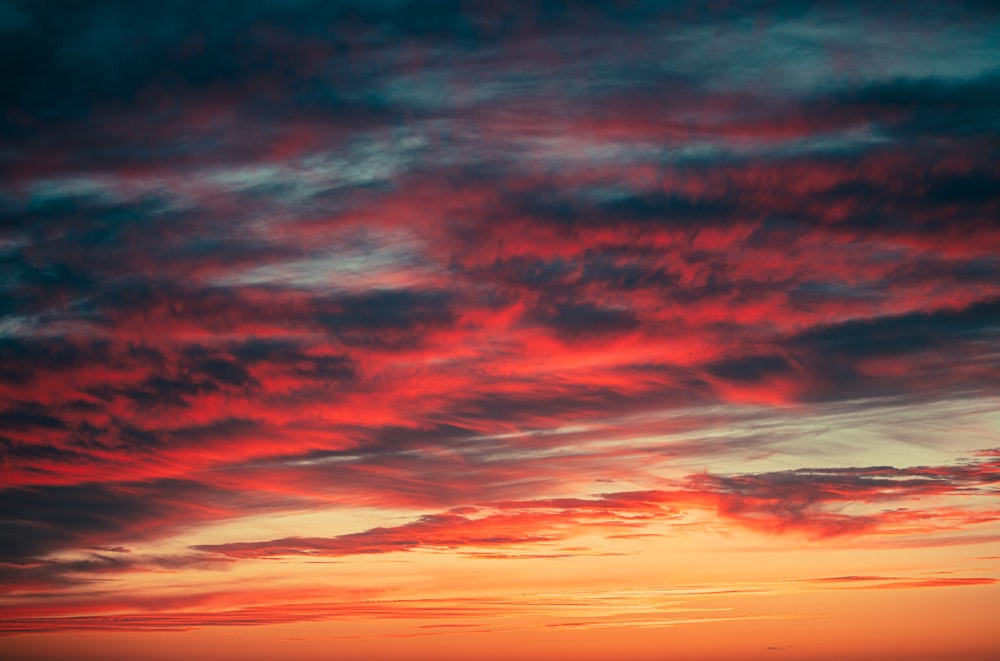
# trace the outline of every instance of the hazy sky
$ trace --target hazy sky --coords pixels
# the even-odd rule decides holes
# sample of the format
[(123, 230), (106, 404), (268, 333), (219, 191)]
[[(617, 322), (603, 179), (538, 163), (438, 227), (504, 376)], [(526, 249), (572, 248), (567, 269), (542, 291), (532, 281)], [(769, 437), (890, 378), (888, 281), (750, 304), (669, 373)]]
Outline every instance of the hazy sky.
[(1, 1), (0, 25), (0, 658), (16, 660), (330, 659), (723, 660), (996, 660), (1000, 656), (1000, 25), (995, 2), (291, 1)]

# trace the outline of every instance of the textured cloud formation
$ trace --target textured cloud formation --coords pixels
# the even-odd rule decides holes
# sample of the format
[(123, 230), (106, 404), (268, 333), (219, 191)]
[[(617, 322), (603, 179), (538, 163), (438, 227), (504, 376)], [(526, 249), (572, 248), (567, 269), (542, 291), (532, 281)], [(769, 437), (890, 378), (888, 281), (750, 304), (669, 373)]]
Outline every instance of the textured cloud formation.
[[(4, 631), (185, 629), (216, 616), (169, 611), (110, 624), (83, 602), (56, 624), (32, 610), (43, 597), (68, 598), (103, 581), (126, 604), (131, 580), (172, 571), (194, 576), (322, 557), (353, 561), (396, 552), (500, 559), (563, 558), (619, 552), (612, 542), (694, 530), (858, 547), (964, 545), (998, 538), (996, 404), (1000, 386), (1000, 142), (1000, 15), (990, 3), (876, 3), (859, 8), (822, 2), (248, 2), (172, 0), (150, 7), (118, 2), (0, 2), (0, 569), (4, 608), (19, 620)], [(265, 596), (219, 618), (230, 625), (274, 622)], [(885, 578), (888, 588), (953, 585), (952, 578)], [(290, 621), (311, 621), (315, 614), (291, 607)]]
[(689, 477), (683, 490), (609, 493), (594, 499), (559, 499), (497, 503), (498, 512), (477, 516), (465, 511), (429, 515), (394, 528), (378, 528), (333, 538), (290, 538), (258, 542), (243, 542), (195, 547), (200, 550), (237, 558), (304, 554), (330, 556), (406, 551), (419, 548), (451, 548), (485, 546), (523, 546), (530, 543), (562, 540), (574, 533), (624, 527), (646, 527), (676, 520), (684, 509), (714, 507), (720, 516), (766, 532), (799, 532), (818, 539), (865, 533), (914, 534), (1000, 520), (1000, 510), (977, 513), (943, 510), (884, 509), (868, 514), (847, 514), (830, 510), (843, 503), (867, 504), (899, 501), (937, 494), (992, 495), (1000, 478), (1000, 463), (992, 458), (966, 465), (904, 469), (877, 467), (853, 469), (801, 469), (783, 472), (729, 476), (698, 475)]

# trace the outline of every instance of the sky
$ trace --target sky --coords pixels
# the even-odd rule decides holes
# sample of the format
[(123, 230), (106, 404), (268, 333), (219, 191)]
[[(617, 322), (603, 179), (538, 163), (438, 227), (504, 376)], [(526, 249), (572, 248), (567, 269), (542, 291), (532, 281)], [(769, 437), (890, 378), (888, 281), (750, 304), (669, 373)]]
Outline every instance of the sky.
[(1000, 659), (1000, 83), (1000, 8), (993, 2), (588, 1), (214, 0), (114, 1), (0, 0), (0, 657), (11, 661), (433, 659), (782, 661)]

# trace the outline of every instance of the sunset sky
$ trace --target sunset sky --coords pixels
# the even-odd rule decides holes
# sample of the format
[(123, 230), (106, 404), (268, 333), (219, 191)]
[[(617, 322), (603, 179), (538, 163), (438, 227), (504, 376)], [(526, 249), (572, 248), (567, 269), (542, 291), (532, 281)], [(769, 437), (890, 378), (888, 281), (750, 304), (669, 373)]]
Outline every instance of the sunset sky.
[(1000, 8), (996, 2), (835, 2), (384, 0), (0, 1), (0, 659), (7, 661), (392, 660), (997, 661), (1000, 657)]

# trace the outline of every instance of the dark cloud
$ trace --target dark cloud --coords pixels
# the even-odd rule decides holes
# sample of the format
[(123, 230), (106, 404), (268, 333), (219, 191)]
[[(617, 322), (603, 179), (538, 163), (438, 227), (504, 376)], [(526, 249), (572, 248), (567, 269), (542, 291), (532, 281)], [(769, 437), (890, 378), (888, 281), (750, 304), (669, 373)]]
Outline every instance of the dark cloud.
[(875, 355), (911, 354), (936, 348), (958, 341), (988, 339), (1000, 328), (1000, 301), (987, 301), (957, 310), (943, 310), (931, 313), (920, 312), (892, 317), (853, 321), (804, 332), (792, 339), (792, 345), (828, 355), (852, 359)]
[(542, 310), (538, 315), (540, 321), (553, 329), (562, 337), (569, 338), (619, 334), (637, 329), (639, 324), (634, 311), (601, 307), (585, 302), (579, 303), (557, 303), (549, 309)]
[[(838, 110), (862, 114), (882, 123), (885, 130), (891, 134), (907, 137), (923, 138), (946, 135), (961, 136), (989, 135), (998, 131), (997, 115), (1000, 110), (1000, 78), (994, 72), (982, 76), (956, 80), (937, 78), (907, 78), (871, 83), (845, 93), (843, 97), (835, 102), (839, 106)], [(995, 200), (995, 189), (989, 195)]]
[(317, 322), (345, 344), (352, 346), (370, 346), (403, 347), (418, 344), (426, 331), (449, 324), (454, 320), (452, 297), (447, 292), (429, 291), (382, 291), (318, 301)]
[[(61, 486), (39, 486), (28, 488), (10, 488), (0, 491), (0, 536), (3, 540), (0, 561), (17, 565), (30, 564), (50, 553), (91, 547), (96, 544), (113, 545), (118, 541), (130, 539), (152, 539), (209, 520), (226, 518), (245, 506), (267, 508), (283, 506), (278, 501), (268, 505), (267, 498), (235, 493), (195, 481), (175, 479), (160, 479), (146, 482), (122, 482), (114, 484), (85, 483)], [(73, 571), (86, 572), (83, 567)]]
[(778, 374), (787, 374), (792, 368), (787, 359), (779, 355), (763, 355), (761, 356), (751, 356), (720, 361), (709, 365), (706, 368), (709, 373), (719, 377), (740, 381), (760, 381), (768, 376)]
[(0, 436), (0, 447), (5, 462), (18, 461), (24, 461), (31, 463), (38, 461), (71, 462), (80, 457), (79, 453), (73, 451), (66, 448), (35, 442), (19, 442)]
[[(1000, 479), (1000, 464), (990, 457), (983, 460), (948, 466), (897, 468), (889, 466), (854, 468), (799, 469), (767, 473), (723, 476), (702, 475), (689, 477), (689, 482), (698, 492), (710, 491), (720, 514), (751, 528), (773, 533), (797, 532), (820, 539), (878, 531), (899, 534), (910, 532), (926, 532), (926, 522), (938, 519), (942, 527), (956, 525), (954, 512), (941, 515), (907, 508), (852, 514), (844, 513), (838, 505), (847, 503), (866, 504), (911, 500), (928, 496), (988, 494)], [(974, 521), (992, 521), (992, 516), (980, 517), (971, 513), (959, 513), (959, 525)]]
[(571, 191), (542, 188), (528, 192), (511, 195), (508, 202), (511, 213), (523, 214), (540, 223), (550, 223), (561, 229), (583, 228), (607, 225), (632, 224), (640, 226), (692, 227), (731, 219), (738, 211), (733, 198), (727, 196), (705, 197), (655, 192), (640, 194), (631, 192), (605, 200), (588, 198), (582, 190), (576, 197)]
[(170, 431), (170, 436), (172, 440), (184, 443), (199, 444), (220, 439), (239, 440), (251, 434), (259, 433), (260, 429), (258, 424), (251, 420), (231, 418), (214, 421), (210, 424), (178, 428)]
[(219, 387), (209, 381), (194, 381), (183, 379), (172, 379), (159, 376), (154, 376), (145, 379), (135, 387), (122, 389), (119, 393), (131, 400), (136, 404), (143, 407), (177, 406), (187, 406), (189, 398), (195, 397), (217, 391)]
[(49, 590), (55, 592), (73, 589), (82, 585), (97, 583), (116, 575), (145, 571), (171, 571), (201, 569), (217, 569), (227, 565), (226, 559), (203, 554), (192, 553), (169, 556), (137, 556), (121, 555), (129, 550), (116, 547), (107, 549), (99, 549), (82, 558), (73, 560), (52, 560), (32, 561), (23, 565), (14, 564), (0, 565), (0, 582), (3, 586), (0, 591), (11, 592), (30, 590)]
[(47, 414), (43, 408), (29, 403), (14, 407), (5, 411), (0, 411), (0, 430), (14, 427), (21, 428), (63, 429), (65, 425), (58, 417)]
[(3, 513), (2, 535), (3, 561), (18, 563), (63, 548), (71, 547), (93, 537), (101, 540), (126, 535), (132, 524), (162, 519), (168, 514), (163, 504), (152, 499), (103, 485), (75, 485), (60, 487), (39, 487), (28, 489), (8, 489), (0, 492), (0, 509)]
[(109, 344), (106, 340), (86, 341), (78, 342), (59, 337), (47, 338), (2, 337), (0, 341), (0, 377), (10, 382), (21, 383), (31, 380), (37, 372), (44, 371), (60, 372), (75, 369), (89, 362), (108, 361)]
[(320, 321), (331, 330), (357, 330), (376, 331), (381, 329), (406, 330), (416, 325), (449, 321), (451, 316), (448, 310), (449, 298), (445, 292), (395, 291), (384, 291), (363, 295), (346, 297), (332, 300), (327, 303), (332, 311), (320, 315)]

